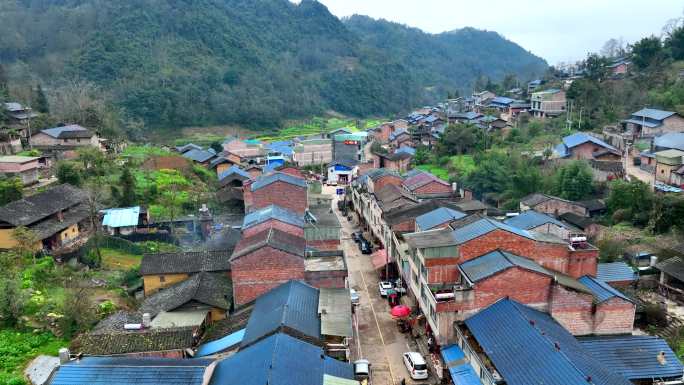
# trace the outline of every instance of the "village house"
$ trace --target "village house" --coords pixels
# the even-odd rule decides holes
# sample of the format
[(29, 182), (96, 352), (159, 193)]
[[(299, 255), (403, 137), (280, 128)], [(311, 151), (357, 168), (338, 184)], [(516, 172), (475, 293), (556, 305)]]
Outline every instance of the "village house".
[(218, 251), (176, 252), (149, 254), (144, 254), (140, 267), (140, 274), (143, 278), (144, 290), (146, 296), (150, 296), (158, 291), (187, 280), (191, 277), (202, 272), (220, 273), (230, 278), (230, 258), (232, 250)]
[(219, 184), (219, 189), (216, 194), (217, 198), (221, 203), (225, 203), (233, 201), (244, 201), (244, 186), (251, 179), (251, 175), (237, 166), (231, 166), (231, 167), (218, 176)]
[[(498, 301), (454, 327), (456, 343), (446, 349), (456, 349), (462, 358), (461, 362), (469, 363), (473, 373), (477, 373), (482, 385), (492, 385), (504, 383), (508, 385), (524, 385), (539, 381), (550, 384), (584, 384), (589, 378), (594, 385), (615, 385), (654, 384), (653, 378), (673, 380), (681, 379), (682, 365), (664, 340), (657, 337), (645, 336), (575, 337), (547, 313), (513, 299), (504, 298)], [(658, 355), (663, 355), (663, 360), (658, 359)], [(635, 367), (634, 362), (641, 363)]]
[(417, 171), (408, 174), (406, 179), (402, 181), (403, 187), (412, 193), (417, 199), (444, 198), (454, 195), (453, 186), (432, 174), (424, 171)]
[(394, 185), (399, 186), (403, 183), (403, 179), (397, 172), (385, 169), (374, 169), (365, 174), (366, 178), (364, 179), (368, 188), (368, 192), (372, 193), (376, 191), (380, 191), (384, 187), (391, 184)]
[(304, 236), (308, 248), (316, 250), (327, 251), (337, 250), (340, 246), (341, 232), (341, 225), (337, 217), (333, 211), (330, 199), (320, 199), (310, 196), (309, 199), (309, 206), (305, 215)]
[(510, 105), (516, 101), (514, 99), (502, 96), (496, 96), (490, 100), (487, 106), (489, 108), (495, 109), (502, 113), (507, 112), (510, 107)]
[(215, 169), (218, 177), (233, 166), (240, 165), (233, 160), (232, 160), (227, 157), (227, 153), (223, 152), (216, 154), (216, 157), (211, 160), (208, 166), (211, 169)]
[(597, 270), (596, 279), (618, 289), (624, 289), (634, 284), (638, 278), (638, 276), (634, 269), (625, 262), (621, 261), (616, 262), (602, 263), (597, 264)]
[(477, 124), (478, 120), (484, 116), (484, 115), (478, 112), (468, 111), (469, 112), (456, 113), (449, 116), (448, 120), (450, 124), (462, 123), (471, 124)]
[[(592, 211), (585, 203), (566, 200), (561, 198), (545, 194), (535, 193), (522, 198), (520, 202), (520, 211), (523, 212), (529, 210), (533, 210), (556, 217), (570, 212), (584, 217), (588, 217), (592, 216)], [(604, 204), (603, 207), (593, 207), (596, 212), (606, 208)]]
[(358, 171), (357, 162), (348, 160), (337, 160), (332, 162), (328, 166), (326, 183), (334, 185), (340, 184), (341, 185), (345, 185), (351, 182), (353, 178), (357, 175)]
[(677, 176), (676, 172), (681, 168), (684, 163), (684, 151), (672, 149), (671, 150), (659, 151), (654, 154), (656, 160), (655, 175), (656, 180), (665, 183), (670, 183), (674, 178), (676, 182)]
[(233, 137), (228, 137), (223, 143), (223, 149), (228, 159), (236, 163), (245, 164), (264, 164), (267, 152), (264, 148), (262, 143), (258, 140), (243, 140)]
[(411, 160), (413, 157), (409, 151), (399, 151), (403, 148), (411, 148), (409, 147), (402, 147), (391, 153), (373, 153), (373, 168), (383, 168), (403, 174), (407, 172), (409, 168)]
[(397, 131), (404, 130), (408, 130), (409, 126), (408, 121), (401, 119), (397, 120), (383, 123), (375, 129), (373, 134), (375, 141), (384, 144), (389, 142), (390, 135)]
[(178, 145), (175, 149), (178, 153), (183, 154), (189, 151), (194, 150), (202, 150), (202, 147), (193, 143), (187, 143), (187, 144), (179, 146)]
[(626, 131), (630, 132), (633, 138), (649, 138), (668, 133), (684, 132), (684, 118), (675, 112), (649, 108), (645, 108), (631, 114), (630, 118), (622, 121), (622, 125)]
[(13, 231), (18, 227), (25, 227), (33, 231), (37, 237), (38, 242), (35, 246), (36, 250), (44, 250), (54, 255), (58, 255), (76, 248), (86, 242), (91, 232), (89, 213), (85, 192), (68, 184), (64, 184), (8, 204), (0, 208), (0, 249), (10, 249), (17, 246), (17, 242), (13, 236)]
[(466, 214), (448, 207), (440, 207), (421, 215), (420, 215), (415, 218), (415, 231), (418, 232), (425, 231), (447, 227), (452, 222), (466, 216)]
[(100, 211), (103, 216), (102, 223), (102, 227), (109, 235), (130, 235), (137, 232), (139, 229), (146, 231), (150, 222), (149, 212), (145, 209), (138, 206), (133, 207), (123, 208), (113, 208)]
[(543, 233), (552, 234), (562, 239), (569, 241), (572, 237), (583, 235), (583, 231), (568, 224), (562, 222), (546, 214), (531, 210), (523, 212), (516, 216), (504, 220), (505, 224), (524, 230), (528, 230)]
[(307, 192), (308, 188), (306, 180), (287, 174), (278, 172), (268, 175), (263, 175), (249, 185), (249, 198), (245, 197), (245, 204), (247, 212), (273, 205), (276, 205), (297, 213), (302, 216), (307, 208)]
[(328, 139), (310, 139), (295, 142), (293, 153), (293, 162), (300, 167), (312, 165), (329, 164), (333, 159), (332, 140)]
[(618, 149), (595, 137), (586, 133), (579, 133), (570, 135), (563, 138), (561, 143), (555, 147), (556, 154), (561, 158), (577, 160), (588, 160), (611, 161), (621, 162), (621, 153)]
[(100, 140), (97, 134), (86, 128), (76, 125), (70, 125), (40, 130), (30, 138), (30, 144), (35, 148), (48, 150), (52, 149), (75, 148), (89, 146), (95, 147), (101, 150)]
[(490, 91), (484, 90), (479, 92), (475, 92), (471, 95), (474, 100), (475, 108), (478, 109), (485, 107), (489, 104), (490, 101), (496, 97), (496, 94)]
[(530, 95), (545, 83), (545, 81), (540, 79), (536, 79), (529, 82), (527, 88), (527, 94)]
[(16, 102), (7, 102), (3, 104), (11, 123), (18, 124), (26, 124), (29, 120), (38, 116), (31, 108)]
[(275, 228), (267, 229), (248, 237), (243, 237), (236, 246), (231, 259), (233, 288), (236, 307), (250, 302), (279, 285), (291, 279), (304, 280), (305, 267), (304, 260), (305, 256), (306, 240), (302, 237), (287, 233)]
[(565, 91), (557, 89), (550, 89), (543, 91), (535, 92), (531, 94), (531, 105), (530, 112), (533, 116), (538, 118), (555, 117), (565, 112), (566, 108), (566, 95)]
[(414, 146), (413, 137), (409, 131), (405, 129), (401, 129), (395, 131), (389, 136), (388, 141), (389, 144), (392, 149), (397, 149), (403, 146), (407, 146), (412, 147)]
[(566, 212), (557, 216), (561, 221), (566, 223), (575, 228), (579, 229), (586, 236), (591, 239), (599, 239), (604, 227), (596, 222), (595, 220), (589, 217), (572, 212)]
[(18, 177), (24, 186), (32, 185), (39, 182), (40, 157), (18, 156), (0, 156), (0, 174), (8, 178)]
[(680, 186), (678, 187), (684, 188), (684, 165), (683, 165), (677, 169), (672, 171), (671, 174), (670, 184), (676, 186)]
[(183, 153), (182, 156), (185, 158), (203, 166), (209, 166), (210, 162), (216, 157), (216, 151), (210, 148), (208, 149), (191, 149)]
[(628, 59), (622, 58), (616, 58), (606, 67), (610, 70), (613, 77), (621, 76), (627, 74), (629, 67), (631, 63)]

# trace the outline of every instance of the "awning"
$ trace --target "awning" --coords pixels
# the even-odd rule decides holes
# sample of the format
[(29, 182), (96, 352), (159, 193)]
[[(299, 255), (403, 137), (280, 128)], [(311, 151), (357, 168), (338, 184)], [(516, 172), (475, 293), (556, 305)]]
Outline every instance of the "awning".
[(372, 256), (372, 263), (375, 269), (379, 269), (384, 267), (389, 262), (387, 253), (386, 249), (380, 249), (373, 253)]
[(442, 357), (455, 385), (483, 385), (472, 367), (465, 358), (465, 354), (458, 345), (454, 344), (443, 348), (441, 352)]

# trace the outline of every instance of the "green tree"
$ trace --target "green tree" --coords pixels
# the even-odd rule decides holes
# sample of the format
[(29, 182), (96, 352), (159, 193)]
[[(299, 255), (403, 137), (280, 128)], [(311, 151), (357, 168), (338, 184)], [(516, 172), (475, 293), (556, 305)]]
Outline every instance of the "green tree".
[(86, 146), (78, 149), (78, 159), (83, 165), (84, 173), (90, 176), (101, 176), (107, 174), (107, 160), (103, 152), (96, 148), (90, 146)]
[(632, 45), (632, 62), (637, 68), (643, 70), (660, 61), (663, 57), (663, 48), (661, 40), (655, 36), (643, 38)]
[(0, 206), (4, 206), (8, 203), (21, 199), (23, 195), (23, 184), (20, 178), (12, 178), (4, 179), (0, 180)]
[(222, 143), (218, 141), (215, 141), (210, 144), (210, 148), (211, 148), (218, 153), (222, 152), (223, 151), (223, 147)]
[(37, 250), (37, 246), (40, 241), (36, 233), (32, 230), (24, 226), (20, 226), (15, 228), (12, 232), (12, 237), (16, 242), (15, 248), (16, 252), (23, 256), (32, 258), (35, 265), (35, 257)]
[[(0, 103), (8, 101), (9, 97), (9, 86), (7, 74), (5, 69), (1, 62), (0, 64)], [(3, 108), (0, 108), (4, 112), (4, 106), (2, 106)]]
[(586, 73), (586, 77), (592, 80), (600, 81), (606, 78), (609, 73), (608, 67), (609, 63), (608, 59), (595, 53), (590, 53), (587, 58), (584, 62), (583, 66)]
[(16, 327), (23, 315), (24, 307), (28, 299), (26, 293), (21, 287), (21, 283), (17, 277), (6, 275), (0, 277), (0, 322), (8, 327)]
[(448, 126), (438, 143), (437, 149), (440, 156), (449, 155), (457, 155), (466, 153), (472, 151), (477, 142), (476, 129), (474, 126), (467, 124), (456, 124)]
[(67, 161), (63, 161), (58, 163), (56, 172), (58, 179), (60, 183), (67, 183), (76, 186), (80, 186), (82, 182), (82, 178), (81, 171), (72, 163)]
[(499, 193), (505, 191), (508, 187), (510, 176), (510, 158), (504, 154), (494, 152), (490, 153), (485, 153), (477, 155), (475, 160), (477, 168), (469, 174), (465, 181), (465, 185), (473, 190), (477, 196), (482, 196), (487, 193)]
[(667, 50), (674, 60), (684, 60), (684, 26), (680, 26), (669, 33), (665, 40), (664, 45)]
[(627, 181), (621, 180), (615, 180), (610, 183), (608, 196), (606, 200), (606, 204), (608, 211), (613, 217), (614, 221), (628, 220), (642, 225), (646, 223), (652, 210), (654, 195), (651, 190), (649, 185), (638, 180)]
[(650, 224), (656, 233), (664, 233), (669, 231), (672, 229), (684, 234), (684, 197), (676, 195), (666, 194), (668, 195), (655, 196)]
[(34, 92), (33, 101), (33, 106), (38, 112), (43, 113), (49, 113), (49, 105), (48, 100), (40, 84), (38, 84)]
[(570, 200), (581, 200), (586, 198), (592, 191), (592, 173), (587, 163), (583, 161), (574, 161), (559, 168), (556, 173), (554, 188), (556, 194), (562, 198)]
[(418, 146), (413, 161), (416, 165), (419, 165), (424, 164), (429, 162), (430, 156), (431, 154), (429, 150), (426, 146)]
[(134, 205), (137, 203), (136, 188), (136, 182), (134, 177), (131, 172), (129, 167), (125, 166), (119, 180), (119, 186), (121, 190), (121, 194), (119, 204), (122, 207), (129, 207)]

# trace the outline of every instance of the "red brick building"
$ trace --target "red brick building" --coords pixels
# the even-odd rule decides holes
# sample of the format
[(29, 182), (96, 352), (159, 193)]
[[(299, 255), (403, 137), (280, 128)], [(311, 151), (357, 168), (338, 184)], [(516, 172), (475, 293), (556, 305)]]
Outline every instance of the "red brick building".
[[(276, 205), (301, 215), (303, 215), (307, 208), (307, 182), (303, 179), (287, 174), (277, 172), (272, 174), (261, 176), (249, 186), (251, 193), (249, 199), (245, 193), (245, 205), (248, 212), (269, 206)], [(249, 206), (248, 199), (250, 200)]]
[(373, 192), (382, 190), (386, 185), (392, 185), (401, 186), (403, 180), (401, 176), (395, 171), (390, 170), (381, 168), (382, 169), (375, 169), (370, 171), (366, 174), (368, 177), (368, 182), (367, 184), (369, 192)]
[(403, 181), (403, 186), (409, 191), (419, 198), (425, 198), (444, 197), (452, 195), (453, 193), (451, 185), (447, 182), (430, 173), (421, 171), (414, 174)]
[(304, 262), (306, 242), (304, 238), (289, 234), (275, 228), (271, 228), (251, 236), (242, 238), (236, 246), (231, 259), (231, 263), (234, 299), (236, 306), (244, 305), (273, 288), (292, 279), (301, 280), (305, 279), (305, 262)]
[(399, 173), (403, 173), (407, 172), (412, 158), (411, 154), (404, 152), (396, 152), (392, 154), (373, 153), (373, 168), (383, 168), (394, 171)]
[(242, 229), (242, 237), (250, 237), (256, 234), (269, 229), (274, 228), (289, 234), (295, 235), (300, 237), (304, 237), (304, 220), (302, 216), (292, 211), (283, 208), (279, 206), (272, 205), (252, 212), (248, 214), (244, 217)]

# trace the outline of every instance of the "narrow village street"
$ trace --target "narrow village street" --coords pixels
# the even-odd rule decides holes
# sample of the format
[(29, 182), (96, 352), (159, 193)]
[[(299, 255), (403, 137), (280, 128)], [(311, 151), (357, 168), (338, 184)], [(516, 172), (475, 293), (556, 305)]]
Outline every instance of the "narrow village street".
[(341, 244), (347, 258), (349, 277), (349, 285), (359, 293), (361, 303), (356, 308), (354, 319), (354, 345), (352, 349), (352, 362), (361, 358), (367, 359), (371, 362), (373, 374), (373, 385), (399, 385), (404, 378), (407, 384), (435, 384), (432, 372), (429, 380), (412, 381), (402, 359), (402, 353), (409, 351), (418, 351), (416, 344), (408, 334), (399, 333), (396, 321), (391, 317), (389, 304), (385, 298), (380, 297), (378, 286), (379, 278), (371, 262), (371, 256), (362, 254), (350, 235), (359, 229), (337, 210), (337, 203), (339, 196), (335, 195), (335, 186), (323, 186), (323, 193), (335, 196), (333, 203), (334, 210), (342, 226), (342, 235)]

